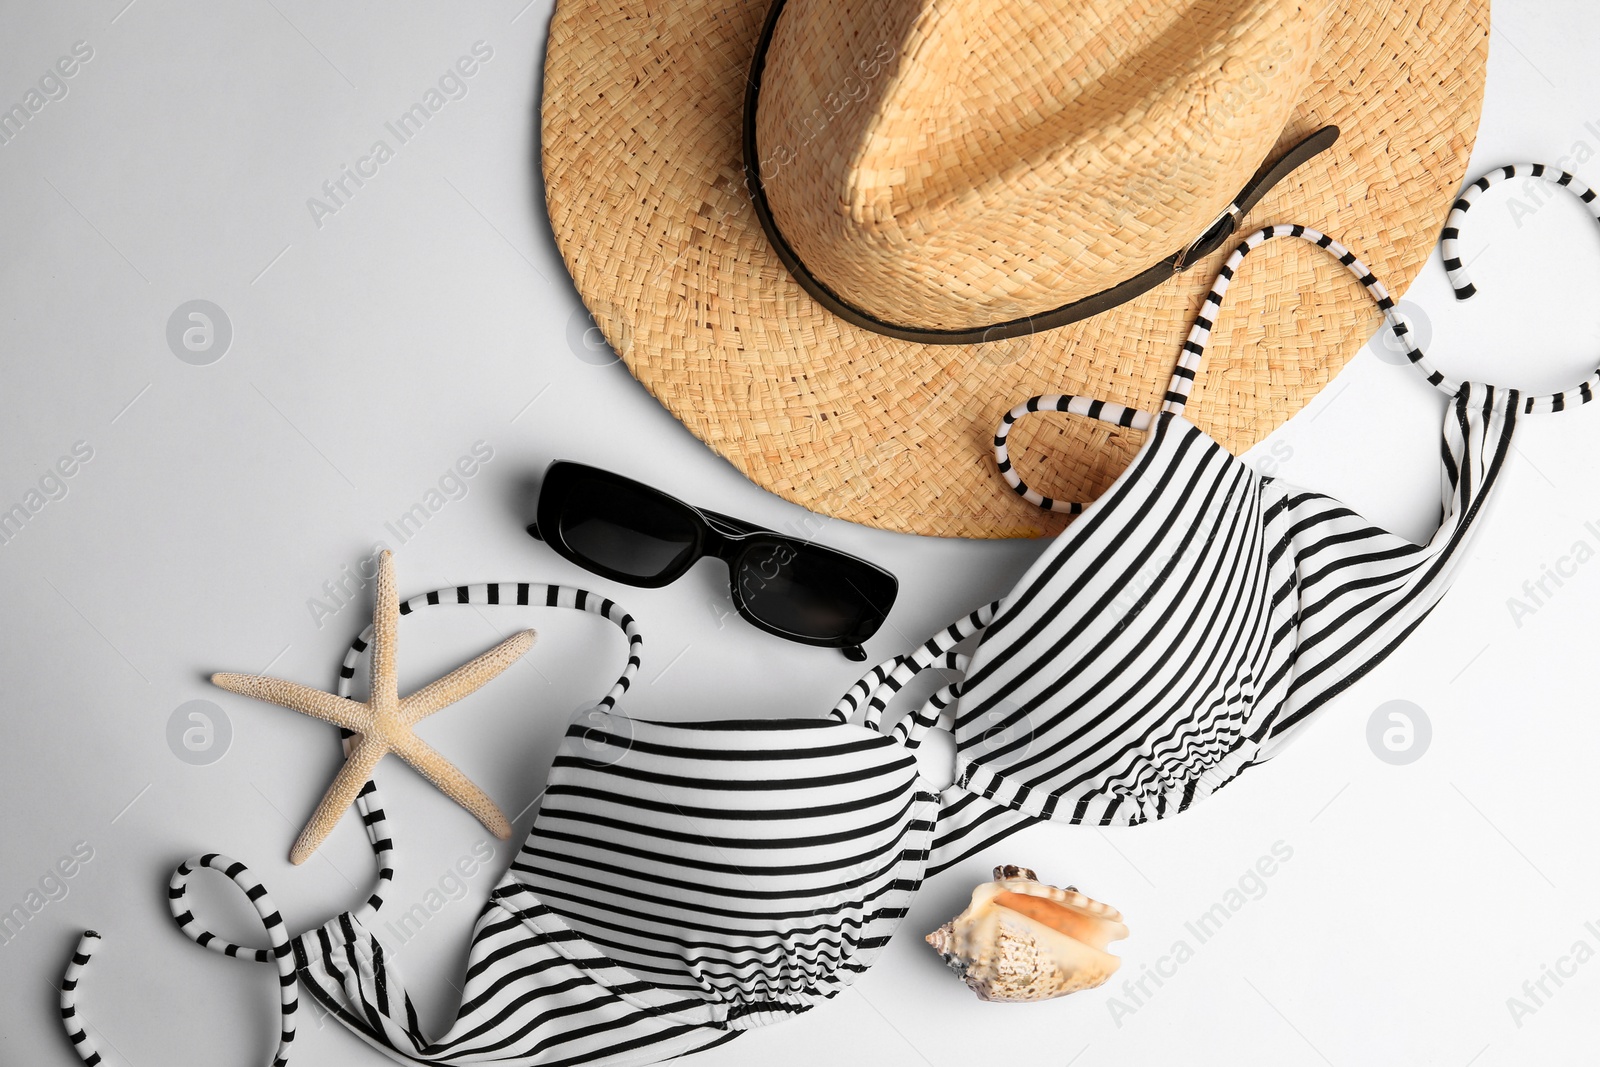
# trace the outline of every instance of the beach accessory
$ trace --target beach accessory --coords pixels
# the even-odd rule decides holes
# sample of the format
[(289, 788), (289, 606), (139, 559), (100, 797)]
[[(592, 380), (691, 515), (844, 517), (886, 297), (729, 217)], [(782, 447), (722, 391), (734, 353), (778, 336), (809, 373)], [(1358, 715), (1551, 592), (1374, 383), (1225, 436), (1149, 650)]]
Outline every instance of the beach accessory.
[[(352, 983), (333, 996), (351, 1008), (329, 1008), (363, 1037), (382, 1018), (378, 1047), (404, 1048), (407, 1041), (422, 1042), (414, 1010), (398, 985), (390, 986), (384, 930), (378, 927), (378, 912), (392, 889), (395, 872), (392, 835), (376, 784), (368, 780), (354, 800), (377, 861), (376, 886), (361, 906), (292, 939), (266, 890), (243, 863), (211, 852), (180, 863), (168, 885), (169, 908), (178, 927), (198, 944), (226, 956), (275, 965), (279, 974), (281, 1029), (273, 1066), (286, 1065), (295, 1035), (299, 983), (320, 999), (326, 984)], [(626, 1019), (636, 1001), (613, 998), (603, 981), (593, 981), (581, 959), (572, 963), (557, 938), (536, 938), (521, 951), (499, 951), (517, 942), (521, 922), (491, 898), (473, 936), (483, 941), (483, 953), (474, 950), (473, 970), (462, 1011), (484, 1027), (465, 1031), (457, 1046), (509, 1044), (522, 1026), (525, 1053), (466, 1060), (530, 1065), (583, 1061), (583, 1049), (605, 1047), (611, 1037), (601, 1025), (593, 1034), (571, 1033), (551, 1053), (540, 1044), (545, 1032), (532, 1033), (547, 1015), (556, 1029), (565, 1013), (586, 1012), (586, 1020)], [(601, 616), (624, 632), (628, 660), (620, 676), (577, 726), (579, 751), (585, 751), (585, 723), (603, 723), (636, 676), (643, 642), (632, 617), (609, 600), (572, 587), (522, 582), (450, 586), (401, 601), (397, 615), (404, 618), (430, 606), (455, 605), (578, 609)], [(191, 910), (187, 893), (189, 879), (199, 869), (215, 870), (238, 884), (255, 907), (269, 938), (268, 948), (249, 948), (226, 940), (204, 929)], [(99, 1055), (77, 1008), (79, 978), (101, 938), (88, 930), (78, 944), (62, 984), (61, 1015), (70, 1042), (88, 1065), (99, 1063)], [(372, 627), (352, 640), (338, 673), (336, 696), (348, 699), (359, 657), (374, 647)], [(644, 1020), (637, 1032), (658, 1034), (663, 1028)], [(491, 956), (490, 979), (482, 980), (483, 954)], [(431, 1060), (455, 1062), (442, 1048)], [(600, 977), (617, 983), (615, 970)], [(473, 997), (483, 1011), (474, 1015)]]
[[(1442, 526), (1421, 546), (1374, 527), (1329, 498), (1261, 477), (1184, 419), (1181, 398), (1149, 421), (1150, 433), (1134, 464), (1058, 539), (1005, 599), (977, 610), (859, 679), (826, 717), (669, 723), (628, 718), (614, 709), (638, 668), (642, 642), (627, 615), (579, 590), (488, 584), (411, 599), (402, 613), (439, 603), (587, 606), (628, 630), (627, 669), (594, 711), (568, 726), (529, 837), (485, 906), (472, 936), (462, 1003), (449, 1033), (433, 1042), (422, 1035), (375, 916), (393, 875), (392, 839), (371, 782), (357, 799), (379, 864), (378, 889), (362, 907), (290, 940), (258, 881), (238, 862), (210, 853), (179, 866), (168, 896), (183, 931), (214, 951), (279, 965), (284, 1022), (279, 1064), (293, 1035), (296, 982), (358, 1035), (397, 1058), (413, 1062), (642, 1065), (719, 1044), (748, 1029), (806, 1011), (840, 991), (875, 962), (925, 879), (1041, 817), (1069, 823), (1128, 824), (1170, 816), (1277, 753), (1329, 699), (1391, 653), (1443, 596), (1503, 468), (1518, 418), (1593, 400), (1600, 370), (1568, 392), (1542, 396), (1445, 378), (1411, 343), (1382, 286), (1350, 250), (1298, 224), (1253, 232), (1228, 258), (1181, 360), (1196, 359), (1243, 258), (1277, 236), (1299, 237), (1336, 257), (1367, 287), (1425, 379), (1450, 397), (1442, 439)], [(200, 867), (222, 870), (260, 909), (273, 948), (243, 949), (201, 929), (187, 903), (187, 878)], [(914, 753), (931, 731), (948, 725), (955, 738), (957, 780), (944, 788), (921, 775)], [(77, 1010), (76, 986), (97, 938), (86, 934), (68, 967), (62, 1019), (82, 1055), (93, 1052)], [(883, 719), (894, 696), (930, 668), (956, 677), (890, 727)], [(1108, 962), (1059, 943), (1043, 969), (1072, 984), (1057, 961)], [(1100, 949), (1118, 932), (1109, 913), (1083, 946)], [(1131, 426), (1140, 413), (1099, 404), (1091, 414)], [(344, 660), (341, 695), (365, 642), (359, 637)], [(1077, 402), (1064, 397), (1029, 402), (1018, 413)], [(1472, 199), (1464, 196), (1451, 215), (1451, 241)], [(1450, 268), (1460, 294), (1472, 292), (1460, 264)], [(1585, 186), (1544, 174), (1592, 202)], [(996, 976), (984, 990), (1013, 994)], [(971, 658), (956, 651), (977, 635)]]
[[(1482, 97), (1489, 4), (1189, 0), (1157, 6), (1102, 0), (1060, 5), (917, 0), (690, 0), (669, 4), (560, 0), (552, 20), (544, 83), (541, 150), (554, 237), (595, 322), (635, 375), (699, 437), (762, 487), (823, 514), (914, 533), (988, 537), (1038, 535), (1065, 523), (1004, 494), (987, 466), (990, 430), (1014, 397), (1057, 388), (1151, 411), (1160, 404), (1171, 363), (1232, 235), (1281, 218), (1304, 220), (1377, 252), (1374, 269), (1402, 287), (1420, 270), (1466, 167)], [(1318, 256), (1287, 247), (1243, 286), (1258, 315), (1238, 316), (1215, 338), (1216, 359), (1195, 381), (1197, 425), (1237, 454), (1314, 397), (1382, 320)], [(1142, 441), (1134, 430), (1050, 414), (1019, 430), (1055, 498), (1086, 499), (1105, 489)], [(1021, 333), (1086, 310), (1099, 314), (1043, 333)], [(1117, 301), (1162, 275), (1172, 279), (1120, 305)]]
[[(1600, 389), (1600, 369), (1569, 390), (1548, 395), (1449, 379), (1416, 348), (1384, 288), (1352, 251), (1314, 229), (1272, 225), (1251, 235), (1230, 254), (1189, 336), (1162, 410), (1154, 416), (1117, 405), (1066, 396), (1036, 396), (1005, 415), (995, 438), (995, 459), (1006, 481), (1035, 506), (1080, 514), (1021, 579), (981, 638), (962, 688), (955, 728), (959, 785), (1029, 815), (1075, 823), (1138, 823), (1179, 811), (1279, 752), (1317, 710), (1387, 657), (1423, 620), (1449, 588), (1503, 467), (1519, 417), (1583, 405)], [(1443, 425), (1441, 525), (1421, 545), (1375, 526), (1329, 497), (1261, 475), (1183, 417), (1186, 389), (1227, 290), (1245, 257), (1269, 240), (1288, 235), (1328, 250), (1366, 287), (1425, 380), (1450, 398)], [(1021, 482), (1008, 451), (1009, 432), (1016, 420), (1042, 410), (1068, 411), (1149, 433), (1139, 455), (1106, 493), (1087, 506), (1044, 498)], [(1458, 297), (1474, 293), (1456, 250), (1460, 224), (1478, 190), (1531, 167), (1522, 164), (1479, 180), (1450, 212), (1445, 257)], [(1540, 167), (1537, 173), (1593, 205), (1595, 194), (1569, 175)]]
[[(880, 955), (927, 873), (942, 869), (1026, 817), (997, 811), (994, 818), (972, 817), (979, 799), (924, 779), (913, 752), (954, 693), (949, 684), (887, 733), (881, 719), (887, 701), (911, 678), (927, 668), (959, 671), (965, 660), (951, 650), (986, 624), (992, 608), (973, 613), (927, 641), (916, 653), (876, 666), (826, 717), (669, 723), (629, 718), (614, 709), (637, 675), (643, 643), (633, 619), (612, 602), (574, 588), (491, 582), (435, 591), (403, 602), (401, 616), (439, 604), (570, 607), (601, 614), (628, 634), (628, 665), (603, 699), (570, 724), (561, 742), (530, 835), (483, 908), (473, 932), (459, 1013), (444, 1037), (427, 1039), (391, 957), (395, 946), (380, 913), (395, 876), (394, 839), (375, 783), (368, 782), (356, 800), (378, 866), (377, 885), (361, 906), (293, 938), (265, 889), (242, 862), (212, 852), (186, 860), (172, 875), (168, 896), (173, 917), (186, 936), (222, 955), (277, 965), (282, 1029), (273, 1065), (283, 1067), (295, 1037), (299, 987), (363, 1039), (403, 1062), (537, 1065), (642, 1065), (726, 1042), (744, 1030), (787, 1018), (841, 992)], [(242, 947), (204, 928), (189, 905), (188, 880), (200, 869), (218, 871), (243, 889), (263, 920), (270, 947)], [(91, 932), (83, 937), (69, 962), (62, 1000), (62, 1022), (81, 1057), (98, 1062), (77, 1003), (79, 981), (100, 939)], [(368, 643), (363, 635), (352, 643), (340, 671), (339, 694), (347, 695), (354, 666)], [(945, 827), (941, 811), (966, 812)]]
[(731, 600), (738, 613), (758, 628), (796, 642), (842, 649), (853, 661), (867, 658), (861, 645), (878, 630), (894, 603), (899, 585), (892, 574), (855, 556), (686, 504), (653, 487), (599, 468), (560, 460), (549, 465), (541, 485), (536, 522), (526, 527), (529, 534), (545, 541), (563, 557), (595, 573), (631, 585), (654, 588), (673, 583), (700, 559), (714, 555), (729, 568)]
[[(265, 676), (224, 673), (214, 674), (211, 681), (222, 688), (307, 714), (341, 727), (346, 761), (290, 851), (290, 862), (301, 865), (317, 849), (366, 785), (381, 758), (392, 751), (474, 816), (499, 839), (508, 839), (512, 827), (498, 807), (456, 767), (414, 734), (412, 728), (424, 718), (470, 695), (519, 659), (532, 645), (536, 634), (528, 629), (403, 699), (398, 694), (396, 668), (396, 630), (401, 609), (396, 592), (392, 552), (381, 552), (373, 624), (355, 642), (361, 649), (371, 645), (371, 692), (366, 703)], [(353, 666), (341, 678), (353, 677)]]
[(1027, 1002), (1051, 999), (1103, 985), (1119, 969), (1121, 960), (1106, 947), (1130, 934), (1118, 910), (1079, 893), (1074, 887), (1061, 888), (1041, 883), (1033, 870), (1011, 864), (994, 867), (993, 880), (974, 889), (967, 908), (924, 939), (984, 1002)]

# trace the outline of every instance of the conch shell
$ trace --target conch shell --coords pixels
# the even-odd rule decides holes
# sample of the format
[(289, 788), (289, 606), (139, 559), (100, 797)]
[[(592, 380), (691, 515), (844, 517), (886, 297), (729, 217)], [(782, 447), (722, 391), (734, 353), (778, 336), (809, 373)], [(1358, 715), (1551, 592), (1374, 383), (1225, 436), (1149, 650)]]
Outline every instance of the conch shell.
[(1091, 899), (1072, 888), (1063, 889), (1040, 883), (1031, 869), (1007, 865), (994, 868), (994, 881), (976, 887), (967, 910), (925, 938), (976, 994), (985, 1001), (1024, 1002), (1050, 999), (1104, 984), (1120, 966), (1120, 959), (1105, 950), (1107, 943), (1129, 936), (1118, 910)]

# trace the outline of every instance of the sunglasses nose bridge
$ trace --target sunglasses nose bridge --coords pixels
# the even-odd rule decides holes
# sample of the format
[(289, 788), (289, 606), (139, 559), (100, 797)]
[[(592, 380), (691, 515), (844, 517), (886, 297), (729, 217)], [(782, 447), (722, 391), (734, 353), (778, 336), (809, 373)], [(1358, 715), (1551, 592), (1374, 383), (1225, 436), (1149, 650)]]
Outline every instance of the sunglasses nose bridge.
[(753, 534), (738, 530), (718, 521), (716, 516), (701, 512), (702, 556), (714, 556), (723, 562), (733, 575), (737, 563)]

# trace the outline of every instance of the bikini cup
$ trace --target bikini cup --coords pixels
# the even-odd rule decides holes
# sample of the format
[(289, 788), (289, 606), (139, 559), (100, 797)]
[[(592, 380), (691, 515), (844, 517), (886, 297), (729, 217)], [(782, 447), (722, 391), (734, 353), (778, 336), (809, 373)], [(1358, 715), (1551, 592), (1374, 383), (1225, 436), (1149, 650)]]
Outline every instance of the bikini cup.
[[(995, 438), (996, 464), (1012, 488), (1038, 506), (1078, 515), (1007, 596), (973, 653), (954, 719), (959, 786), (1028, 816), (1071, 823), (1134, 824), (1179, 812), (1280, 751), (1329, 700), (1377, 665), (1421, 623), (1450, 586), (1503, 466), (1519, 416), (1587, 404), (1600, 388), (1600, 370), (1570, 390), (1548, 395), (1448, 379), (1418, 351), (1383, 286), (1348, 248), (1308, 227), (1279, 225), (1249, 235), (1226, 260), (1191, 330), (1161, 411), (1154, 416), (1112, 404), (1065, 396), (1035, 397), (1006, 414)], [(1421, 545), (1374, 525), (1334, 499), (1258, 473), (1184, 418), (1184, 407), (1224, 296), (1243, 259), (1267, 240), (1298, 237), (1329, 251), (1369, 290), (1416, 369), (1449, 398), (1441, 436), (1441, 525)], [(1049, 500), (1025, 486), (1010, 463), (1006, 435), (1017, 420), (1040, 410), (1064, 411), (1150, 432), (1132, 463), (1101, 497), (1088, 506)], [(1460, 223), (1479, 193), (1519, 173), (1545, 179), (1578, 195), (1600, 222), (1597, 195), (1568, 173), (1525, 164), (1498, 169), (1468, 187), (1451, 211), (1441, 237), (1444, 262), (1459, 300), (1474, 295), (1457, 250)]]
[[(1444, 378), (1407, 341), (1411, 362), (1452, 399), (1444, 425), (1441, 529), (1422, 546), (1374, 527), (1331, 499), (1260, 476), (1183, 418), (1182, 409), (1228, 283), (1247, 253), (1274, 236), (1298, 236), (1331, 251), (1370, 289), (1397, 336), (1408, 336), (1381, 284), (1338, 242), (1299, 225), (1253, 233), (1229, 258), (1190, 335), (1163, 410), (1155, 416), (1075, 397), (1038, 397), (1008, 413), (995, 442), (1001, 473), (1030, 501), (1079, 514), (1004, 600), (979, 609), (858, 680), (825, 718), (677, 723), (631, 719), (615, 711), (638, 669), (642, 640), (632, 619), (612, 602), (571, 588), (508, 583), (451, 588), (409, 599), (401, 614), (440, 604), (557, 605), (601, 614), (628, 634), (628, 667), (591, 715), (567, 729), (529, 838), (481, 911), (471, 939), (462, 1003), (445, 1036), (428, 1040), (390, 962), (377, 916), (393, 878), (393, 842), (373, 783), (355, 801), (379, 864), (377, 887), (363, 906), (291, 939), (270, 897), (242, 863), (212, 853), (184, 862), (173, 875), (168, 897), (179, 928), (207, 949), (277, 966), (284, 1026), (274, 1064), (286, 1064), (301, 988), (373, 1046), (404, 1062), (533, 1064), (649, 1064), (728, 1041), (744, 1030), (804, 1012), (839, 992), (876, 960), (924, 879), (1037, 819), (1129, 824), (1179, 811), (1273, 754), (1317, 709), (1390, 652), (1440, 599), (1503, 463), (1517, 416), (1590, 400), (1600, 372), (1569, 392), (1542, 397)], [(1010, 466), (1005, 435), (1017, 418), (1045, 409), (1089, 415), (1150, 432), (1134, 463), (1089, 507), (1050, 501), (1027, 489)], [(188, 907), (187, 880), (200, 868), (218, 870), (242, 887), (261, 915), (271, 947), (246, 949), (205, 932)], [(100, 1059), (76, 1012), (76, 986), (100, 938), (85, 933), (62, 982), (62, 1020), (84, 1061)], [(944, 789), (919, 774), (914, 750), (935, 728), (949, 727), (956, 743), (957, 781)], [(956, 676), (918, 709), (886, 727), (888, 704), (915, 676), (933, 668)], [(1449, 217), (1444, 254), (1459, 296), (1471, 293), (1453, 248), (1460, 220), (1478, 190), (1530, 168), (1507, 168), (1468, 190)], [(345, 656), (338, 691), (346, 696), (370, 628)], [(1533, 171), (1594, 200), (1571, 176)], [(970, 661), (956, 650), (978, 635)]]
[[(788, 1018), (834, 996), (870, 967), (894, 933), (926, 875), (948, 864), (976, 821), (940, 837), (940, 809), (957, 807), (953, 793), (921, 775), (914, 752), (953, 697), (953, 682), (888, 731), (881, 720), (895, 693), (921, 671), (937, 668), (959, 674), (967, 661), (953, 650), (988, 624), (993, 608), (973, 612), (909, 654), (872, 669), (826, 717), (681, 723), (628, 718), (615, 709), (637, 673), (643, 642), (634, 620), (609, 600), (569, 587), (502, 583), (454, 587), (416, 596), (401, 604), (402, 617), (437, 605), (566, 606), (602, 615), (626, 632), (630, 653), (625, 671), (593, 711), (573, 722), (561, 740), (533, 828), (475, 922), (457, 1019), (439, 1039), (427, 1038), (392, 961), (394, 911), (380, 913), (394, 876), (394, 844), (376, 785), (369, 782), (355, 801), (378, 862), (377, 887), (362, 906), (292, 938), (266, 890), (242, 862), (214, 853), (180, 864), (169, 885), (170, 911), (185, 935), (215, 952), (277, 966), (283, 1031), (272, 1063), (287, 1064), (302, 990), (368, 1043), (403, 1062), (537, 1065), (652, 1063), (723, 1043), (747, 1029)], [(240, 886), (260, 914), (271, 946), (258, 949), (233, 944), (205, 929), (189, 908), (188, 881), (200, 869), (219, 871)], [(62, 1010), (68, 1033), (86, 1063), (100, 1057), (76, 1013), (77, 985), (100, 937), (86, 932), (63, 979)], [(371, 626), (353, 641), (340, 670), (338, 694), (348, 696)]]

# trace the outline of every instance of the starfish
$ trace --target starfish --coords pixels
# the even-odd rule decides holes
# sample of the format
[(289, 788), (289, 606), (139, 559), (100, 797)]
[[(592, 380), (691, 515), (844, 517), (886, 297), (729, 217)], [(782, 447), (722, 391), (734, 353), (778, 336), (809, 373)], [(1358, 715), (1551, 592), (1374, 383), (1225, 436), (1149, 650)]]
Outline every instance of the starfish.
[(499, 808), (459, 770), (413, 733), (413, 726), (422, 719), (464, 698), (504, 671), (527, 651), (535, 640), (534, 630), (523, 630), (487, 652), (403, 699), (398, 694), (396, 667), (396, 637), (399, 608), (391, 551), (381, 553), (371, 647), (371, 694), (365, 703), (283, 680), (257, 675), (217, 673), (210, 680), (226, 690), (281, 705), (355, 732), (343, 766), (290, 850), (290, 862), (301, 865), (320, 845), (372, 775), (381, 758), (392, 751), (478, 819), (502, 841), (510, 836), (511, 826)]

